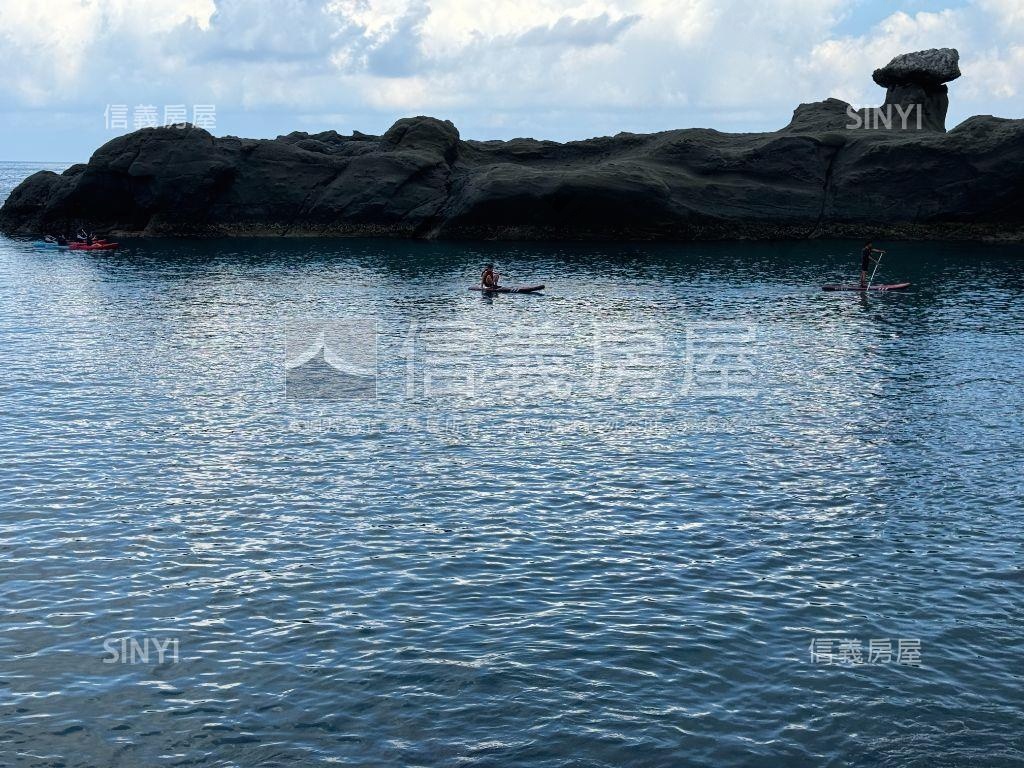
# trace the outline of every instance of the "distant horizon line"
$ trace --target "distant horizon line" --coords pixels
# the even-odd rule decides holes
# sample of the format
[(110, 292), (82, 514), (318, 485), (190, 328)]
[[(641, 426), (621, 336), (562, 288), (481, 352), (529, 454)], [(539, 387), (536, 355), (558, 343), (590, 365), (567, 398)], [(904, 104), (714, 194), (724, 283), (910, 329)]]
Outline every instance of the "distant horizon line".
[(59, 164), (68, 163), (72, 164), (79, 163), (86, 163), (89, 161), (76, 160), (72, 161), (66, 160), (14, 160), (0, 159), (0, 163), (25, 164), (37, 163), (50, 164)]

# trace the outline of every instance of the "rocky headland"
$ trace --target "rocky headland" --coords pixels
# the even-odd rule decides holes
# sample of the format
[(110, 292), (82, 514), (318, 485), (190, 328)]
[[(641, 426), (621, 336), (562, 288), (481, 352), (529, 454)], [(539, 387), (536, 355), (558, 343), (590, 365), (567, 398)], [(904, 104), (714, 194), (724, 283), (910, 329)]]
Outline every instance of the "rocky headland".
[(937, 49), (901, 55), (872, 75), (887, 92), (881, 108), (856, 110), (837, 98), (798, 106), (789, 125), (775, 132), (731, 134), (709, 129), (683, 129), (643, 135), (630, 133), (565, 143), (527, 139), (504, 141), (463, 141), (453, 123), (424, 116), (401, 119), (382, 135), (295, 132), (269, 141), (215, 136), (192, 126), (143, 129), (108, 141), (89, 160), (60, 174), (38, 171), (15, 189), (0, 210), (0, 230), (16, 236), (65, 231), (84, 225), (112, 236), (390, 236), (416, 238), (581, 239), (756, 239), (864, 236), (917, 239), (992, 239), (1024, 241), (1024, 121), (976, 115), (947, 132), (948, 83), (960, 76), (957, 50)]

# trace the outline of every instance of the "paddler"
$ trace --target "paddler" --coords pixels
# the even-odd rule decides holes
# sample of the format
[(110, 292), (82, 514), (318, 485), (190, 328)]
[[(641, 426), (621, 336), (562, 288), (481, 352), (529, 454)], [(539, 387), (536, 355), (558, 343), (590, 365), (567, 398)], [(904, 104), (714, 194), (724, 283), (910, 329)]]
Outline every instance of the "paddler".
[(481, 277), (481, 287), (486, 288), (497, 288), (500, 275), (499, 273), (494, 272), (494, 265), (490, 263), (485, 266), (485, 267)]
[(883, 250), (874, 249), (872, 241), (868, 240), (865, 245), (862, 251), (862, 256), (860, 276), (860, 284), (861, 288), (866, 288), (867, 284), (867, 275), (871, 267), (871, 263), (878, 263), (878, 260), (873, 258), (872, 254), (882, 254), (887, 253)]

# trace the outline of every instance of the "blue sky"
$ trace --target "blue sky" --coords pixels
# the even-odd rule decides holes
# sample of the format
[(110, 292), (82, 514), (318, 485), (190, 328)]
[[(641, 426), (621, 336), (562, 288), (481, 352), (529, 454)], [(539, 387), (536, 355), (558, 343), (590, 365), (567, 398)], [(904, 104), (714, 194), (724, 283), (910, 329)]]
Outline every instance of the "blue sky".
[(964, 77), (952, 84), (949, 126), (978, 113), (1020, 118), (1024, 112), (1024, 0), (909, 0), (900, 4), (873, 0), (473, 0), (48, 0), (44, 3), (0, 0), (0, 131), (0, 159), (85, 161), (94, 149), (122, 131), (107, 106), (125, 105), (128, 128), (134, 127), (137, 108), (154, 108), (160, 121), (166, 108), (214, 105), (215, 133), (267, 138), (294, 130), (382, 133), (396, 118), (424, 113), (453, 120), (465, 138), (537, 137), (565, 140), (626, 131), (644, 132), (696, 126), (738, 131), (781, 128), (799, 103), (835, 96), (861, 106), (881, 103), (885, 93), (870, 81), (871, 71), (899, 53), (931, 47), (958, 47)]

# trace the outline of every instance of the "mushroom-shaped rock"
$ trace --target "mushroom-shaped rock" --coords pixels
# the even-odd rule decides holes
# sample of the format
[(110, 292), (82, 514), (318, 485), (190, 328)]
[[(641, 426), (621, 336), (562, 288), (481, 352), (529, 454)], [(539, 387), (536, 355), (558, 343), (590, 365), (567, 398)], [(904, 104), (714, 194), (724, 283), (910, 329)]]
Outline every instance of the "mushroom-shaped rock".
[(913, 83), (924, 86), (937, 86), (961, 77), (958, 50), (951, 48), (938, 48), (903, 54), (896, 56), (884, 67), (875, 70), (872, 76), (874, 81), (883, 88)]
[(903, 115), (912, 114), (911, 119), (896, 127), (903, 128), (945, 131), (945, 119), (948, 108), (948, 89), (945, 83), (961, 76), (958, 50), (951, 48), (939, 48), (903, 54), (892, 59), (886, 66), (874, 71), (873, 80), (878, 84), (888, 89), (883, 109), (899, 106)]

